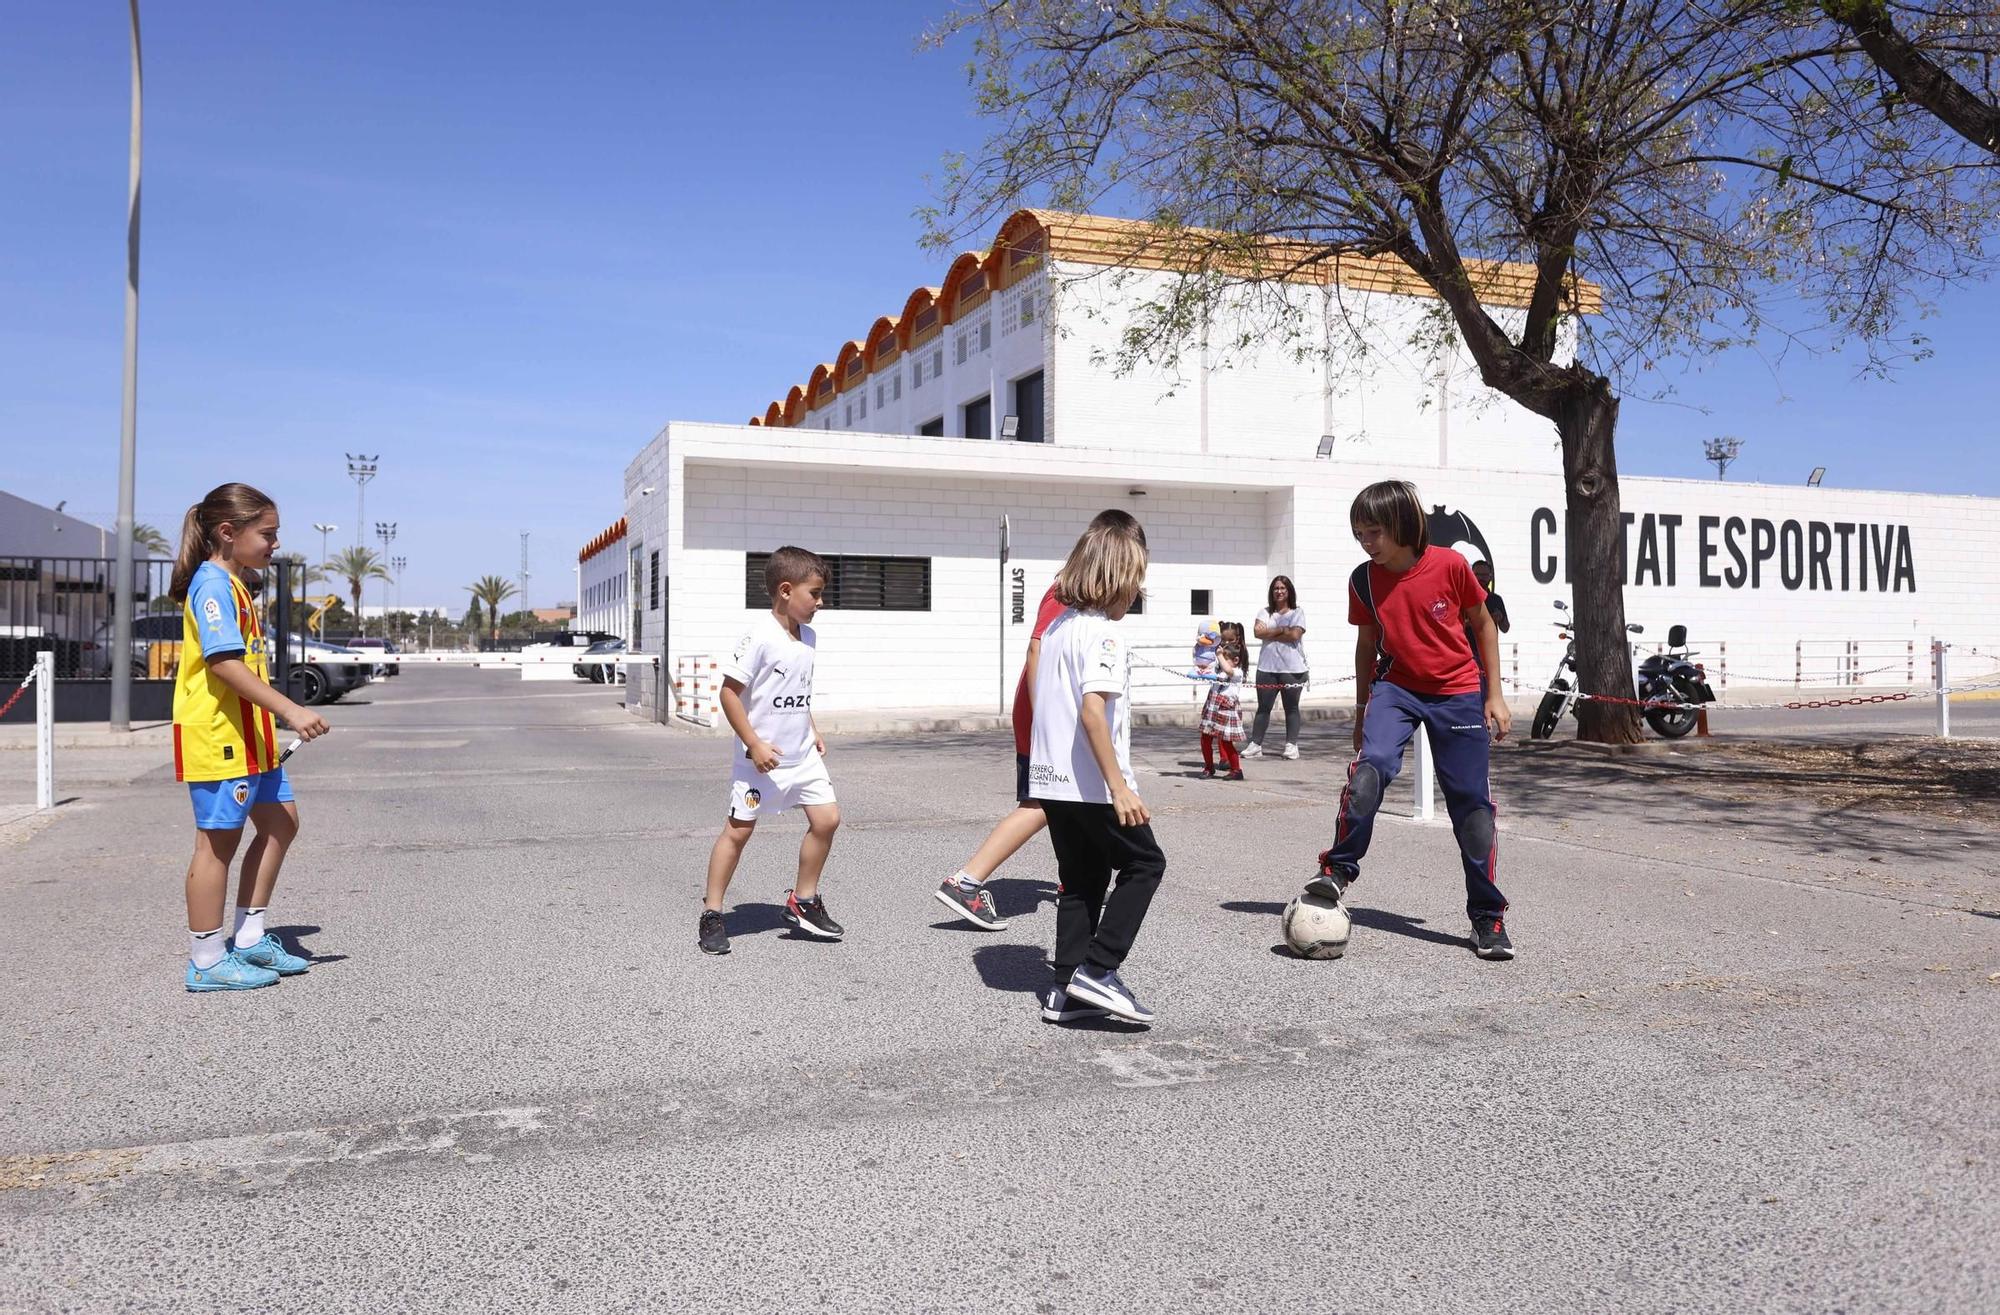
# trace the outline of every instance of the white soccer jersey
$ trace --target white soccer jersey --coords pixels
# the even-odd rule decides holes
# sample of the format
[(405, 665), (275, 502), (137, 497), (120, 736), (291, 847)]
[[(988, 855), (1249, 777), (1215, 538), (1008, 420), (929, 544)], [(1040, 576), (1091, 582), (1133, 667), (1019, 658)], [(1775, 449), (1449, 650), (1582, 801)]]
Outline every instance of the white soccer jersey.
[(1037, 670), (1028, 778), (1029, 792), (1033, 798), (1102, 803), (1111, 803), (1111, 791), (1102, 775), (1079, 720), (1083, 695), (1094, 692), (1106, 694), (1109, 725), (1119, 770), (1128, 789), (1138, 789), (1130, 764), (1129, 660), (1126, 645), (1116, 625), (1102, 614), (1071, 609), (1062, 613), (1043, 634)]
[(780, 752), (782, 765), (798, 765), (814, 750), (811, 704), (816, 642), (813, 627), (802, 625), (796, 639), (772, 613), (764, 612), (739, 640), (730, 659), (721, 666), (722, 676), (743, 683), (742, 699), (753, 733)]

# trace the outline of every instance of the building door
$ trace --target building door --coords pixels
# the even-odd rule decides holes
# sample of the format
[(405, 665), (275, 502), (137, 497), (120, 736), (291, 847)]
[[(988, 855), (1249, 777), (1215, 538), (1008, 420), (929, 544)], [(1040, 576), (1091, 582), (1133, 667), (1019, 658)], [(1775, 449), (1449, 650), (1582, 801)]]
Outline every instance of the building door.
[(1017, 419), (1016, 441), (1040, 443), (1045, 441), (1044, 417), (1044, 373), (1038, 370), (1015, 381), (1013, 411)]
[(964, 427), (963, 431), (966, 438), (987, 439), (991, 437), (991, 399), (989, 394), (963, 406)]

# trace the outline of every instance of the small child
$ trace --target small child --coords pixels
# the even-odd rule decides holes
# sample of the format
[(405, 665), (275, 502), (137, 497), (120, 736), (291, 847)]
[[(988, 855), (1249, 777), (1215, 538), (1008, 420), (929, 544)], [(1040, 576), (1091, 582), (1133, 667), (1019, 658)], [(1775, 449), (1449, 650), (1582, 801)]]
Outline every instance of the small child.
[(1141, 539), (1118, 529), (1092, 528), (1076, 543), (1058, 577), (1057, 592), (1070, 605), (1045, 632), (1038, 660), (1028, 776), (1030, 791), (1042, 804), (1060, 872), (1053, 982), (1040, 999), (1043, 1020), (1058, 1022), (1107, 1013), (1132, 1022), (1150, 1023), (1153, 1017), (1118, 976), (1166, 868), (1130, 765), (1129, 656), (1115, 623), (1127, 614), (1143, 585), (1148, 555)]
[(1241, 756), (1236, 746), (1245, 740), (1240, 709), (1242, 682), (1247, 663), (1247, 652), (1242, 624), (1223, 621), (1220, 625), (1215, 676), (1200, 713), (1201, 748), (1204, 765), (1203, 776), (1212, 779), (1215, 774), (1213, 753), (1219, 744), (1228, 781), (1244, 780)]
[[(326, 719), (283, 696), (268, 683), (268, 643), (249, 582), (266, 569), (278, 546), (279, 512), (271, 498), (244, 483), (228, 483), (211, 490), (184, 518), (168, 596), (183, 603), (183, 639), (172, 704), (175, 778), (188, 784), (198, 833), (185, 887), (191, 947), (183, 985), (191, 992), (255, 989), (307, 970), (310, 961), (287, 951), (264, 924), (281, 866), (300, 825), (294, 795), (282, 765), (274, 716), (307, 741), (328, 732)], [(224, 906), (230, 868), (246, 822), (255, 822), (256, 835), (244, 857), (239, 879), (233, 935), (224, 936)]]
[(727, 954), (730, 948), (722, 910), (723, 898), (757, 819), (800, 805), (809, 827), (801, 844), (795, 887), (787, 893), (784, 917), (801, 935), (840, 941), (845, 929), (831, 918), (818, 891), (821, 872), (840, 821), (839, 809), (824, 761), (825, 745), (810, 712), (817, 637), (809, 624), (820, 607), (827, 579), (826, 561), (810, 551), (786, 545), (770, 555), (764, 578), (773, 605), (741, 638), (723, 669), (722, 709), (744, 750), (734, 761), (729, 814), (709, 856), (704, 906), (698, 924), (698, 944), (704, 954)]
[[(1515, 956), (1502, 919), (1508, 904), (1496, 884), (1497, 834), (1488, 784), (1490, 740), (1504, 740), (1512, 723), (1499, 676), (1496, 629), (1481, 588), (1462, 554), (1428, 545), (1426, 514), (1414, 484), (1388, 480), (1364, 488), (1350, 507), (1354, 536), (1369, 558), (1350, 577), (1349, 619), (1358, 629), (1355, 653), (1358, 699), (1353, 760), (1340, 800), (1333, 846), (1323, 853), (1307, 891), (1338, 900), (1359, 875), (1359, 864), (1369, 847), (1374, 819), (1386, 788), (1399, 772), (1407, 742), (1420, 730), (1427, 734), (1461, 855), (1474, 952), (1481, 958), (1505, 960)], [(1476, 661), (1466, 630), (1471, 629), (1484, 663)]]
[(1217, 660), (1217, 654), (1221, 636), (1218, 624), (1213, 621), (1204, 621), (1198, 629), (1193, 651), (1194, 670), (1197, 675), (1206, 676), (1212, 674)]

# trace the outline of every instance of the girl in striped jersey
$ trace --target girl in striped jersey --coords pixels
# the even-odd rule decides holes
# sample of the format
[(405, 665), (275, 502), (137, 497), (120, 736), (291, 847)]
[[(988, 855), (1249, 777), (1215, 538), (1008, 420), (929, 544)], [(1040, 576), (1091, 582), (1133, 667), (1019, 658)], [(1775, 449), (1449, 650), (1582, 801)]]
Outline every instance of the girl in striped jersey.
[[(268, 683), (269, 652), (262, 617), (247, 580), (266, 570), (278, 546), (279, 510), (268, 496), (245, 484), (229, 483), (212, 490), (186, 513), (169, 596), (183, 604), (183, 639), (175, 690), (173, 736), (176, 779), (188, 783), (198, 832), (185, 884), (191, 952), (184, 980), (188, 991), (255, 989), (306, 969), (309, 961), (289, 952), (265, 929), (264, 918), (285, 853), (298, 831), (298, 813), (279, 756), (277, 720), (309, 741), (330, 729), (323, 717), (292, 702)], [(242, 864), (233, 935), (224, 936), (224, 906), (229, 868), (248, 820), (257, 830)]]

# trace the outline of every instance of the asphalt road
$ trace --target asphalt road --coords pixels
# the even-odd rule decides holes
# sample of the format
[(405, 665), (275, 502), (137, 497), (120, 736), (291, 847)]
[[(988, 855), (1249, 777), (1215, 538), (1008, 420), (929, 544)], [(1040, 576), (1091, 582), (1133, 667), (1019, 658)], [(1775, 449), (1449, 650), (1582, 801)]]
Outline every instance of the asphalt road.
[(8, 1310), (567, 1311), (1991, 1311), (2000, 1307), (2000, 867), (1993, 829), (1906, 816), (1828, 815), (1779, 795), (1677, 807), (1670, 772), (1715, 770), (1716, 754), (1624, 761), (1530, 745), (1496, 753), (1505, 885), (1520, 959), (1491, 965), (1469, 954), (1449, 830), (1387, 820), (1353, 900), (1357, 929), (1345, 960), (1307, 964), (1276, 954), (1277, 915), (1326, 837), (1343, 727), (1315, 722), (1299, 762), (1253, 762), (1245, 784), (1198, 781), (1186, 732), (1142, 731), (1136, 755), (1170, 868), (1127, 975), (1161, 1017), (1154, 1029), (1044, 1026), (1032, 1006), (1052, 928), (1053, 856), (1038, 840), (995, 883), (1012, 928), (990, 935), (953, 925), (930, 894), (1010, 803), (1012, 764), (1004, 733), (835, 743), (831, 763), (846, 814), (825, 885), (846, 943), (794, 941), (776, 917), (803, 825), (795, 815), (764, 822), (732, 890), (734, 954), (705, 959), (693, 947), (703, 861), (727, 797), (725, 742), (629, 720), (611, 691), (444, 670), (407, 673), (329, 711), (337, 732), (293, 759), (305, 822), (271, 921), (315, 959), (311, 972), (265, 992), (191, 997), (179, 988), (188, 807), (167, 766), (77, 769), (75, 802), (1, 851), (0, 1307)]

